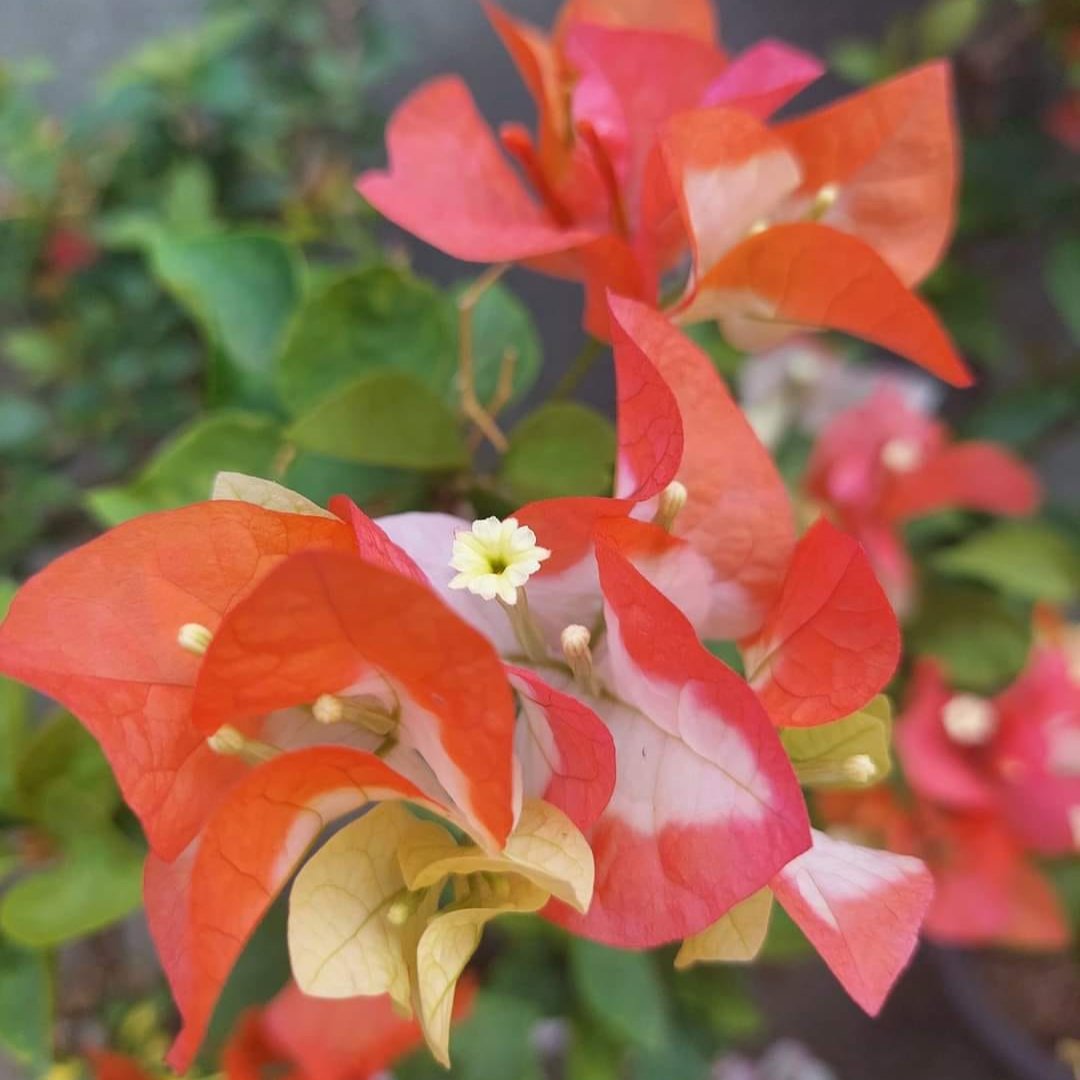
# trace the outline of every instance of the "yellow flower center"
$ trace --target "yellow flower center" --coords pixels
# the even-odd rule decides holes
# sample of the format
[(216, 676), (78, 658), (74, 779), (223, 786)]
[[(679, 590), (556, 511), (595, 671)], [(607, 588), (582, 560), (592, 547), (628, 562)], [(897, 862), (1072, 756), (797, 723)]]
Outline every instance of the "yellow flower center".
[(455, 537), (450, 565), (457, 573), (450, 583), (452, 589), (466, 589), (488, 601), (497, 598), (509, 606), (517, 602), (518, 592), (551, 554), (549, 550), (538, 546), (532, 529), (519, 525), (515, 518), (501, 519), (490, 517), (473, 522), (470, 530), (460, 530)]

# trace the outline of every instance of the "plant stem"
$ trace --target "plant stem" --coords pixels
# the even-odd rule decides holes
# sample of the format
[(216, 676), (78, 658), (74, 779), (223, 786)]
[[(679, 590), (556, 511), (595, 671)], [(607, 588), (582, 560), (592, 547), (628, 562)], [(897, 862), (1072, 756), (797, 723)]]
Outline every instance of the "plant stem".
[(581, 349), (571, 365), (555, 387), (552, 396), (553, 400), (565, 400), (575, 391), (596, 360), (603, 350), (603, 343), (592, 337), (587, 337)]

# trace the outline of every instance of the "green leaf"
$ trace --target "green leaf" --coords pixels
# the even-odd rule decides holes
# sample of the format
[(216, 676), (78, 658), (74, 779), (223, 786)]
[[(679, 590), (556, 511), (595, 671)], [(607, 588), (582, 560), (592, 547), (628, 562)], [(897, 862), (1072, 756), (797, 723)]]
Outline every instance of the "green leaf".
[(614, 1038), (646, 1049), (658, 1049), (664, 1045), (669, 1026), (666, 997), (650, 953), (612, 949), (584, 939), (575, 938), (570, 941), (570, 964), (574, 987), (584, 1007)]
[(946, 584), (939, 579), (926, 582), (922, 606), (909, 630), (908, 643), (912, 653), (935, 657), (944, 665), (949, 681), (959, 688), (982, 693), (993, 692), (1014, 679), (1026, 663), (1031, 640), (1030, 622), (1026, 612), (1012, 608), (1003, 597), (976, 586)]
[(615, 457), (615, 432), (609, 421), (594, 410), (575, 402), (559, 402), (543, 406), (525, 419), (513, 430), (501, 470), (501, 480), (521, 502), (570, 495), (597, 495), (611, 493)]
[(190, 158), (182, 161), (172, 169), (168, 177), (165, 192), (164, 212), (169, 227), (178, 232), (206, 232), (216, 225), (214, 178), (207, 164), (199, 158)]
[(638, 1050), (633, 1057), (631, 1072), (632, 1080), (672, 1080), (675, 1076), (680, 1080), (707, 1080), (710, 1074), (710, 1064), (698, 1050), (685, 1039), (672, 1039), (659, 1048)]
[(17, 767), (17, 798), (23, 813), (55, 836), (63, 837), (99, 831), (107, 825), (120, 803), (120, 796), (108, 764), (97, 743), (74, 717), (66, 713), (60, 713), (35, 730), (19, 760)]
[(67, 850), (60, 863), (19, 879), (6, 893), (0, 905), (0, 928), (16, 943), (35, 948), (53, 947), (96, 931), (121, 919), (140, 907), (142, 890), (143, 850), (114, 829), (82, 834)]
[(890, 739), (892, 725), (890, 701), (885, 695), (878, 695), (862, 709), (837, 721), (806, 728), (787, 728), (780, 732), (781, 740), (801, 781), (811, 786), (865, 786), (844, 779), (843, 766), (852, 757), (862, 755), (869, 757), (876, 768), (872, 779), (876, 782), (885, 778), (891, 770)]
[(143, 513), (176, 507), (209, 498), (214, 477), (220, 471), (234, 471), (251, 475), (268, 476), (282, 447), (281, 433), (276, 422), (266, 416), (234, 410), (223, 410), (199, 418), (167, 441), (131, 483), (90, 489), (85, 498), (91, 513), (104, 525), (110, 527)]
[[(511, 401), (518, 401), (533, 387), (539, 374), (542, 361), (541, 345), (538, 333), (528, 309), (501, 283), (496, 283), (486, 289), (472, 311), (473, 354), (475, 391), (480, 401), (487, 403), (495, 395), (507, 351), (512, 351), (514, 357)], [(455, 295), (460, 296), (470, 285), (464, 284), (455, 289)]]
[(287, 433), (288, 440), (300, 449), (360, 463), (426, 471), (448, 471), (464, 467), (470, 459), (456, 417), (430, 389), (412, 377), (386, 368), (373, 371), (342, 387), (298, 418)]
[(1053, 301), (1074, 342), (1080, 345), (1080, 239), (1072, 236), (1062, 237), (1051, 249), (1044, 270), (1046, 286)]
[(301, 292), (301, 269), (299, 257), (289, 245), (272, 235), (251, 232), (183, 239), (169, 234), (158, 236), (151, 246), (151, 261), (156, 275), (198, 323), (208, 341), (218, 349), (224, 361), (215, 386), (216, 399), (238, 398), (259, 402), (270, 402), (273, 365)]
[(478, 994), (470, 1015), (459, 1024), (455, 1023), (451, 1035), (451, 1068), (447, 1070), (438, 1065), (424, 1049), (393, 1065), (393, 1076), (399, 1080), (541, 1080), (542, 1075), (532, 1043), (532, 1031), (541, 1015), (525, 1001), (484, 990)]
[[(30, 714), (30, 692), (28, 688), (12, 680), (0, 678), (0, 813), (17, 817), (20, 802), (18, 791), (18, 764), (24, 749)], [(0, 578), (0, 622), (4, 618), (16, 590), (15, 582)]]
[(229, 976), (215, 1009), (198, 1057), (210, 1073), (219, 1063), (222, 1049), (234, 1033), (240, 1016), (251, 1007), (266, 1004), (281, 990), (290, 977), (287, 941), (288, 898), (283, 895), (276, 900), (262, 919)]
[(350, 274), (311, 294), (302, 305), (277, 363), (276, 384), (282, 402), (295, 415), (302, 414), (361, 375), (386, 367), (414, 376), (441, 398), (447, 391), (456, 369), (456, 339), (452, 305), (437, 290), (402, 270), (388, 266), (376, 266)]
[(972, 578), (1018, 597), (1066, 605), (1080, 597), (1080, 553), (1068, 538), (1050, 526), (1039, 522), (1002, 522), (980, 532), (969, 539), (937, 554), (930, 562), (936, 569), (948, 575)]
[(1080, 407), (1080, 395), (1061, 386), (1031, 386), (1010, 391), (989, 401), (968, 418), (963, 430), (967, 437), (1007, 443), (1012, 446), (1022, 448), (1029, 446)]
[(42, 953), (22, 950), (0, 939), (0, 1047), (32, 1074), (42, 1074), (48, 1066), (52, 1055), (52, 991), (47, 959)]
[(626, 1055), (624, 1046), (610, 1037), (604, 1029), (582, 1017), (574, 1017), (574, 1021), (566, 1066), (567, 1080), (620, 1080), (623, 1074), (623, 1061)]
[(981, 0), (936, 0), (921, 11), (917, 25), (923, 57), (942, 56), (953, 52), (968, 39), (975, 29), (984, 10)]
[(50, 419), (48, 412), (42, 405), (30, 398), (6, 392), (0, 399), (0, 454), (27, 449), (29, 445), (40, 440), (49, 427)]
[(874, 43), (851, 39), (837, 42), (829, 52), (830, 67), (843, 78), (857, 85), (867, 85), (876, 81), (888, 74), (887, 65), (878, 47)]

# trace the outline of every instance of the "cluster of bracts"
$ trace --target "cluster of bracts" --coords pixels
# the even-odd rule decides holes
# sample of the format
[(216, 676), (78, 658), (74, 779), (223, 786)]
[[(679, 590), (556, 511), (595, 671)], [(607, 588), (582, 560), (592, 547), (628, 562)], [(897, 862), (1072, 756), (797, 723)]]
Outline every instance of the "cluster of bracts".
[[(830, 426), (812, 459), (808, 493), (823, 512), (805, 533), (774, 463), (708, 358), (677, 325), (715, 319), (738, 347), (755, 350), (812, 327), (845, 331), (897, 352), (955, 385), (970, 378), (938, 320), (912, 290), (938, 261), (951, 230), (957, 167), (947, 67), (935, 63), (794, 121), (769, 117), (822, 72), (815, 59), (771, 41), (732, 57), (719, 46), (706, 0), (570, 0), (550, 37), (489, 6), (489, 14), (537, 102), (539, 133), (509, 125), (498, 144), (458, 79), (437, 79), (406, 100), (389, 124), (390, 171), (361, 177), (358, 190), (386, 216), (455, 257), (490, 263), (514, 261), (585, 283), (587, 329), (612, 344), (618, 395), (618, 467), (613, 495), (538, 501), (503, 522), (419, 512), (372, 520), (343, 495), (325, 509), (264, 479), (222, 474), (210, 501), (133, 520), (57, 560), (22, 588), (0, 630), (0, 669), (64, 703), (99, 740), (150, 843), (144, 894), (152, 931), (184, 1023), (169, 1060), (181, 1072), (193, 1061), (227, 976), (274, 898), (291, 882), (288, 941), (296, 983), (283, 1009), (298, 1018), (312, 998), (373, 998), (414, 1016), (435, 1055), (445, 1062), (457, 983), (492, 917), (534, 911), (577, 935), (631, 950), (682, 941), (677, 963), (751, 959), (763, 941), (774, 900), (784, 907), (860, 1006), (875, 1013), (913, 951), (935, 890), (918, 842), (881, 851), (811, 827), (804, 788), (866, 788), (888, 772), (889, 703), (880, 696), (901, 657), (896, 612), (914, 587), (898, 524), (949, 505), (1025, 514), (1038, 504), (1038, 487), (1022, 465), (990, 444), (950, 444), (943, 428), (883, 392)], [(1077, 780), (1050, 783), (1053, 767), (1017, 702), (1025, 682), (994, 703), (954, 702), (930, 667), (920, 674), (902, 745), (917, 789), (998, 814), (1048, 847), (1068, 845)], [(864, 835), (869, 805), (831, 794), (834, 817)], [(702, 642), (734, 643), (746, 677), (719, 660)], [(961, 917), (962, 898), (948, 895), (933, 907), (938, 926)], [(1038, 660), (1026, 683), (1044, 680), (1053, 658)], [(352, 817), (319, 847), (327, 825)]]

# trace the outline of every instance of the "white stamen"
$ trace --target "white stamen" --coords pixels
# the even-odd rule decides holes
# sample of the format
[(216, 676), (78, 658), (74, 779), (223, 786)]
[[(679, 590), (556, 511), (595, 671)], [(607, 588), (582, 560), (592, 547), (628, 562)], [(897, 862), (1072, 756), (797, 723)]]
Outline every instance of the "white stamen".
[(799, 351), (789, 360), (787, 372), (788, 380), (796, 386), (803, 388), (814, 386), (819, 382), (825, 373), (825, 366), (821, 359), (813, 353), (808, 351)]
[(220, 755), (239, 757), (248, 763), (254, 765), (270, 760), (278, 753), (278, 749), (265, 743), (248, 738), (231, 725), (224, 725), (206, 739), (207, 744), (212, 751)]
[(836, 183), (827, 183), (820, 188), (816, 194), (810, 212), (811, 219), (816, 221), (821, 219), (836, 202), (839, 197), (840, 189)]
[(918, 443), (913, 440), (899, 437), (890, 440), (882, 447), (880, 458), (882, 463), (888, 470), (898, 473), (905, 473), (913, 471), (921, 464), (923, 453)]
[(878, 770), (872, 758), (866, 754), (857, 754), (844, 761), (843, 770), (846, 776), (852, 783), (861, 784), (867, 784), (876, 777)]
[(498, 598), (506, 605), (517, 603), (518, 591), (551, 555), (549, 550), (538, 546), (532, 529), (520, 525), (514, 517), (501, 521), (495, 517), (474, 521), (469, 531), (459, 531), (455, 536), (450, 566), (458, 572), (449, 584), (452, 589), (465, 589), (487, 600)]
[(980, 696), (969, 694), (958, 694), (951, 698), (942, 709), (942, 723), (950, 739), (959, 745), (967, 747), (976, 747), (985, 745), (995, 734), (998, 724), (997, 714), (993, 704)]
[(747, 232), (747, 237), (752, 237), (760, 234), (766, 231), (770, 226), (770, 222), (766, 219), (759, 219), (751, 225)]
[(206, 626), (196, 623), (187, 623), (181, 626), (177, 636), (177, 641), (180, 647), (197, 656), (203, 656), (211, 644), (213, 636), (211, 631)]
[(399, 716), (387, 710), (372, 699), (349, 699), (330, 694), (323, 694), (312, 704), (312, 713), (316, 721), (323, 724), (352, 723), (359, 725), (379, 736), (389, 735), (397, 729)]
[(564, 628), (560, 638), (563, 654), (577, 682), (582, 688), (591, 693), (596, 693), (598, 688), (590, 645), (591, 641), (591, 633), (586, 627), (578, 624), (571, 624)]
[(654, 523), (667, 531), (671, 530), (678, 515), (685, 506), (688, 498), (688, 492), (685, 486), (676, 480), (669, 483), (659, 495), (658, 506), (653, 519)]
[(412, 913), (412, 905), (404, 898), (399, 898), (392, 903), (387, 910), (386, 916), (387, 920), (391, 925), (399, 928), (405, 925)]

